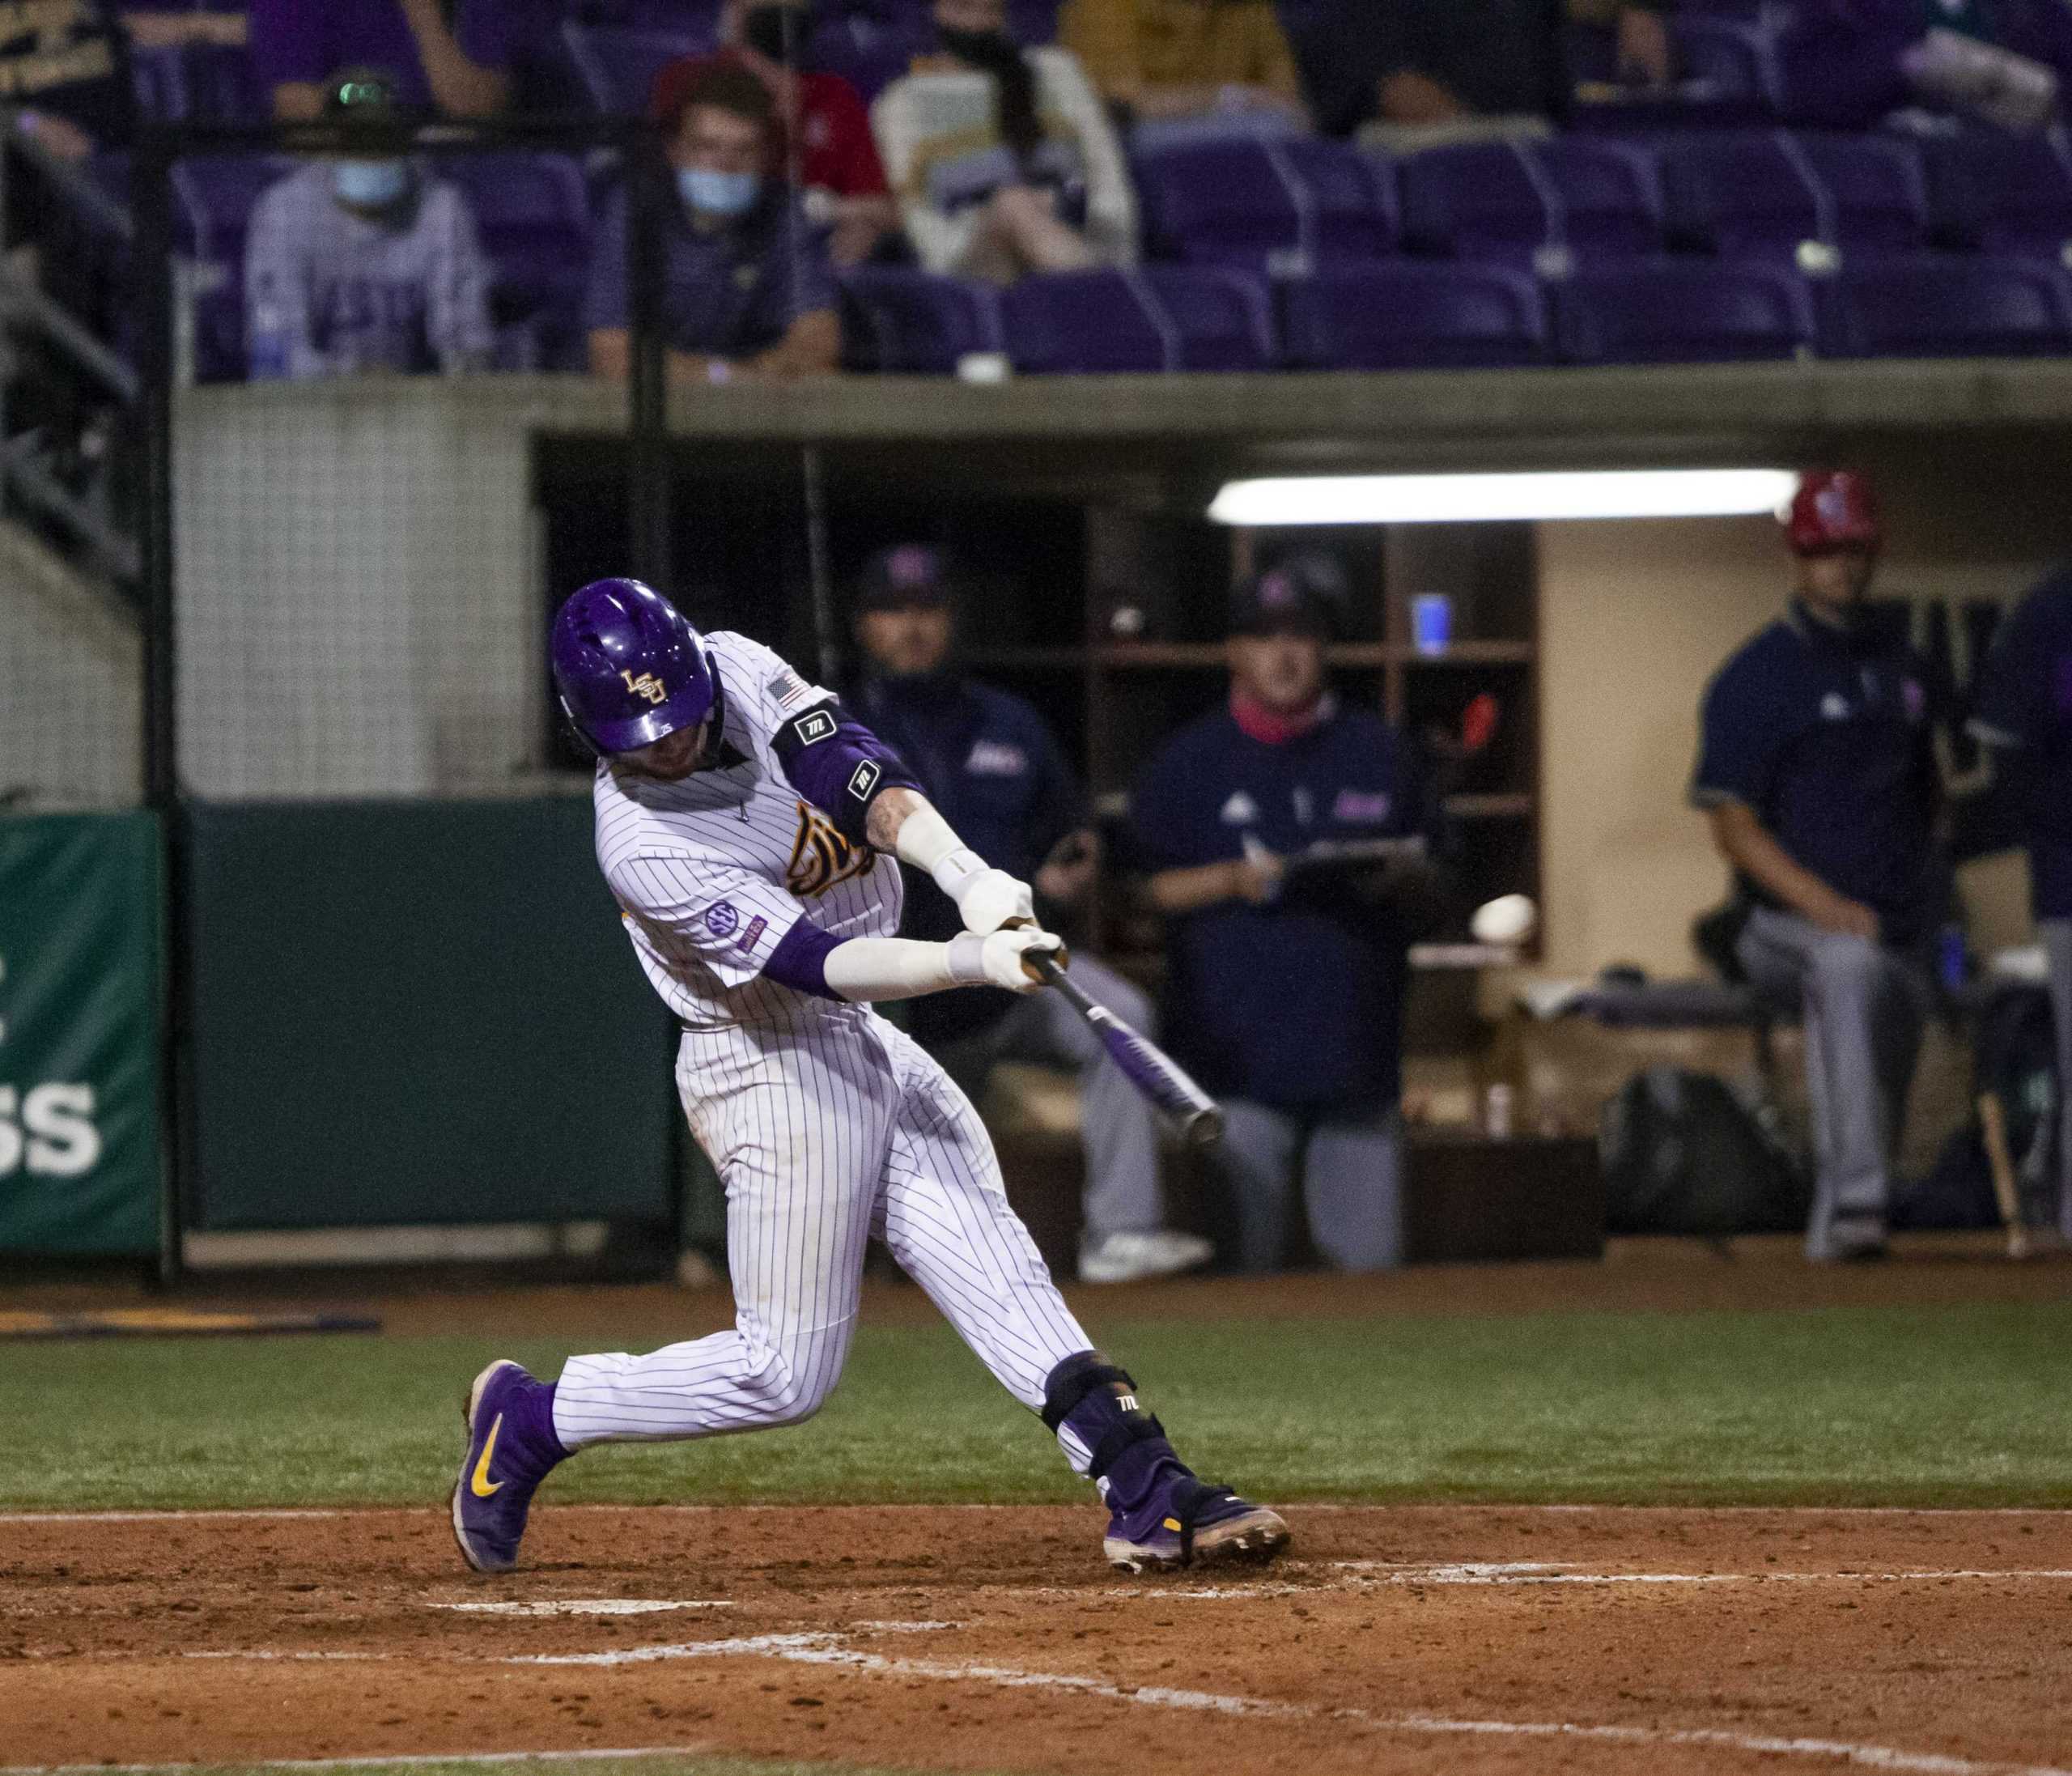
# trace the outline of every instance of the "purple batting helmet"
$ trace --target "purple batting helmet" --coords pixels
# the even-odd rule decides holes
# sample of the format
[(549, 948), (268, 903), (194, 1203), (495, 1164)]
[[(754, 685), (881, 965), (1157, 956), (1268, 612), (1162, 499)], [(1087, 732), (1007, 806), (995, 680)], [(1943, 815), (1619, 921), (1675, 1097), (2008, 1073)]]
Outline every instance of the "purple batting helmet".
[(706, 719), (720, 699), (717, 669), (694, 626), (661, 596), (642, 582), (622, 577), (594, 581), (571, 595), (561, 606), (554, 620), (550, 650), (553, 673), (563, 709), (578, 729), (602, 752), (630, 752)]

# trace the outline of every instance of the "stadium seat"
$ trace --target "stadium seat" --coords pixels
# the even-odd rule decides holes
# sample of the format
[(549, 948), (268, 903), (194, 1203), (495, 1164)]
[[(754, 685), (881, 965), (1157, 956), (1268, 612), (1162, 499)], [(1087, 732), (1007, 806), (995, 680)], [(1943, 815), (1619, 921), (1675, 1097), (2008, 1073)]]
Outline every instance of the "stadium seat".
[(1543, 363), (1549, 356), (1549, 336), (1542, 294), (1533, 278), (1505, 268), (1398, 261), (1324, 268), (1280, 287), (1284, 346), (1289, 363), (1301, 368), (1383, 369), (1412, 368), (1504, 367)]
[(509, 152), (440, 156), (433, 164), (436, 172), (463, 189), (473, 208), (483, 248), (496, 268), (491, 299), (499, 368), (579, 370), (587, 360), (580, 314), (589, 266), (589, 222), (584, 176), (575, 163), (563, 155)]
[(1134, 165), (1147, 242), (1153, 257), (1276, 272), (1382, 257), (1392, 250), (1396, 233), (1392, 182), (1386, 168), (1344, 145), (1306, 138), (1275, 141), (1256, 138), (1221, 141), (1140, 155)]
[(1636, 147), (1586, 136), (1532, 142), (1488, 142), (1431, 150), (1402, 162), (1397, 167), (1405, 245), (1447, 257), (1511, 265), (1522, 270), (1565, 270), (1573, 264), (1650, 256), (1662, 250), (1660, 186), (1650, 155)]
[[(667, 30), (567, 23), (563, 27), (563, 39), (590, 105), (601, 115), (633, 116), (645, 113), (656, 76), (667, 63), (683, 55), (709, 50), (716, 46), (713, 20), (694, 15), (677, 28)], [(703, 9), (686, 9), (694, 15)]]
[(1832, 204), (1836, 242), (1848, 253), (1909, 256), (1926, 250), (1930, 242), (1930, 215), (1925, 175), (1918, 149), (1911, 141), (1890, 136), (1802, 133), (1793, 138)]
[(1669, 142), (1662, 148), (1663, 189), (1670, 234), (1683, 244), (1725, 257), (1792, 263), (1808, 242), (1859, 255), (1909, 254), (1922, 251), (1930, 241), (1926, 187), (1917, 155), (1909, 144), (1871, 137), (1810, 134), (1775, 130)]
[(1783, 268), (1667, 261), (1649, 265), (1582, 271), (1552, 289), (1557, 344), (1563, 360), (1578, 364), (1696, 362), (1791, 358), (1814, 343), (1815, 315), (1805, 279)]
[(1264, 289), (1246, 274), (1208, 268), (1167, 266), (1135, 274), (1107, 270), (1025, 278), (1001, 294), (998, 304), (1006, 349), (1017, 371), (1029, 374), (1248, 371), (1264, 368), (1272, 360), (1272, 342)]
[(1764, 19), (1746, 20), (1708, 12), (1678, 11), (1670, 18), (1670, 30), (1678, 67), (1684, 79), (1712, 100), (1751, 105), (1774, 114), (1778, 101), (1779, 83), (1774, 38)]
[(918, 18), (861, 15), (828, 19), (816, 28), (807, 49), (805, 62), (813, 69), (840, 75), (851, 82), (867, 104), (906, 72), (926, 40)]
[(2056, 355), (2072, 348), (2072, 295), (2065, 271), (2053, 265), (1985, 256), (1885, 261), (1845, 268), (1824, 295), (1824, 351), (1834, 356), (2027, 356)]
[(996, 297), (987, 287), (909, 270), (867, 267), (845, 271), (839, 280), (843, 297), (845, 352), (849, 368), (888, 373), (952, 374), (966, 354), (1000, 352), (1003, 347)]
[(2014, 134), (1989, 130), (1968, 130), (1953, 138), (1929, 144), (1925, 151), (1930, 197), (1938, 232), (1951, 244), (1996, 254), (2061, 261), (2072, 246), (2072, 140), (2061, 125), (2042, 134)]

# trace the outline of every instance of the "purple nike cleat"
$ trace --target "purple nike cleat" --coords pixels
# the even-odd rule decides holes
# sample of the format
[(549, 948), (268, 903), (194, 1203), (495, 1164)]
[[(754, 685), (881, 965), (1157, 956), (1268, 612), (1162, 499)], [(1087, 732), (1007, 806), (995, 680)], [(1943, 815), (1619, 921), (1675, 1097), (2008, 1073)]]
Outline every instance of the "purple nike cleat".
[(553, 1421), (554, 1386), (541, 1383), (516, 1362), (499, 1359), (474, 1379), (463, 1410), (469, 1437), (451, 1506), (456, 1540), (469, 1565), (479, 1572), (501, 1572), (515, 1566), (533, 1493), (548, 1472), (569, 1454), (555, 1436)]
[(1289, 1527), (1276, 1511), (1247, 1502), (1229, 1488), (1204, 1484), (1176, 1462), (1166, 1462), (1135, 1507), (1124, 1509), (1110, 1488), (1111, 1518), (1104, 1541), (1104, 1554), (1116, 1569), (1131, 1573), (1242, 1561), (1264, 1564), (1275, 1557), (1289, 1541)]

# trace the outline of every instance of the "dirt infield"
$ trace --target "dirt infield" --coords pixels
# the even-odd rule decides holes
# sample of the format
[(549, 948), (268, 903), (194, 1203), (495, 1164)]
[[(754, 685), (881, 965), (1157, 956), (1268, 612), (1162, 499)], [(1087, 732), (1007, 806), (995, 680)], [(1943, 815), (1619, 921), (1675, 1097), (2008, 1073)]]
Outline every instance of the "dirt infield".
[(0, 1766), (671, 1746), (951, 1770), (1200, 1771), (1722, 1771), (1858, 1765), (1942, 1776), (2072, 1762), (2072, 1514), (1297, 1507), (1296, 1556), (1264, 1574), (1132, 1581), (1098, 1565), (1098, 1512), (1093, 1509), (543, 1509), (520, 1574), (487, 1581), (460, 1569), (441, 1511), (0, 1516)]

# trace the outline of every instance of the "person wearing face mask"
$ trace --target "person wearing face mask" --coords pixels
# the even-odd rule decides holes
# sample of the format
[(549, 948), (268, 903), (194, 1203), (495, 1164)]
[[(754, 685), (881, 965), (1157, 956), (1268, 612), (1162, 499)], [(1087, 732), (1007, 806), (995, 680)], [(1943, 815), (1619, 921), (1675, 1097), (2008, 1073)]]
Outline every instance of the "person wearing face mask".
[[(493, 340), (487, 300), (490, 274), (471, 209), (460, 189), (376, 141), (362, 151), (314, 161), (269, 187), (255, 208), (248, 236), (244, 270), (248, 371), (253, 378), (304, 380), (369, 372), (472, 371), (489, 366)], [(325, 115), (338, 121), (388, 125), (407, 120), (392, 82), (378, 70), (345, 70), (328, 82)]]
[(1007, 32), (1005, 0), (935, 0), (932, 15), (937, 47), (879, 96), (872, 109), (872, 124), (899, 200), (907, 236), (928, 270), (1009, 284), (1025, 274), (1135, 262), (1136, 206), (1119, 146), (1105, 107), (1070, 51), (1052, 46), (1023, 50)]
[(1146, 768), (1131, 793), (1132, 829), (1149, 902), (1168, 919), (1170, 1037), (1178, 1058), (1222, 1104), (1226, 1122), (1221, 1154), (1238, 1217), (1238, 1259), (1245, 1271), (1273, 1272), (1287, 1260), (1298, 1175), (1313, 1245), (1335, 1268), (1364, 1272), (1401, 1260), (1399, 1094), (1402, 1011), (1417, 902), (1437, 881), (1416, 860), (1291, 868), (1291, 860), (1316, 845), (1438, 837), (1427, 775), (1408, 743), (1378, 714), (1341, 707), (1327, 687), (1324, 648), (1333, 624), (1335, 567), (1301, 556), (1254, 576), (1238, 591), (1228, 647), (1229, 701), (1177, 734)]
[(1938, 674), (1866, 605), (1882, 534), (1870, 483), (1849, 470), (1807, 474), (1783, 518), (1796, 581), (1789, 610), (1728, 658), (1705, 691), (1692, 802), (1708, 814), (1716, 847), (1734, 869), (1737, 901), (1747, 912), (1736, 954), (1758, 989), (1803, 1009), (1805, 1058), (1815, 1135), (1816, 1188), (1805, 1251), (1815, 1262), (1876, 1257), (1883, 1252), (1892, 1162), (1930, 994), (1928, 954), (1950, 900), (1950, 876), (1938, 839), (1941, 788), (1934, 744)]
[[(786, 380), (835, 371), (841, 346), (835, 295), (824, 246), (794, 193), (774, 170), (778, 124), (775, 104), (763, 82), (744, 67), (720, 62), (706, 68), (683, 91), (679, 112), (665, 126), (677, 201), (668, 206), (664, 236), (664, 327), (669, 378), (679, 385), (701, 385), (743, 380)], [(607, 211), (594, 246), (586, 316), (592, 372), (623, 380), (631, 367), (626, 255), (627, 205), (622, 190)]]
[(808, 0), (726, 0), (720, 20), (720, 50), (713, 54), (684, 57), (665, 66), (655, 80), (650, 110), (658, 121), (677, 117), (683, 94), (709, 66), (733, 63), (763, 80), (777, 106), (783, 131), (779, 164), (795, 169), (806, 213), (826, 237), (828, 257), (837, 266), (855, 266), (873, 257), (898, 229), (898, 214), (872, 133), (868, 110), (855, 87), (843, 76), (800, 67), (813, 20)]

